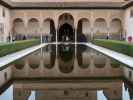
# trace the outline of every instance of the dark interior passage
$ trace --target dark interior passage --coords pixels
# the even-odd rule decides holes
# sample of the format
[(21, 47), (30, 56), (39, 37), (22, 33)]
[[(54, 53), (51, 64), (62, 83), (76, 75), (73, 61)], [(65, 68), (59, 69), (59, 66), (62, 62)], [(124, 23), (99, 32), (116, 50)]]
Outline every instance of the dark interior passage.
[(63, 24), (59, 29), (58, 34), (58, 41), (61, 42), (74, 42), (75, 40), (75, 36), (73, 27), (67, 23)]

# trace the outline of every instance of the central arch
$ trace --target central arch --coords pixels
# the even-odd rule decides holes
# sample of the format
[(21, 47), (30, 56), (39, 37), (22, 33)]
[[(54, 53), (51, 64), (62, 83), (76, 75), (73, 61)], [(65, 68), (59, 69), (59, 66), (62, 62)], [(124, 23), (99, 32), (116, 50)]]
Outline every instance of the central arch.
[(73, 28), (70, 24), (66, 23), (65, 23), (60, 27), (58, 33), (59, 31), (58, 35), (59, 33), (58, 37), (58, 41), (61, 42), (74, 42), (75, 41), (74, 37), (75, 37)]
[(58, 38), (58, 41), (61, 42), (74, 42), (75, 41), (75, 37), (74, 24), (74, 19), (72, 15), (68, 13), (65, 13), (59, 16), (58, 24), (59, 22), (58, 27), (58, 36), (57, 34)]

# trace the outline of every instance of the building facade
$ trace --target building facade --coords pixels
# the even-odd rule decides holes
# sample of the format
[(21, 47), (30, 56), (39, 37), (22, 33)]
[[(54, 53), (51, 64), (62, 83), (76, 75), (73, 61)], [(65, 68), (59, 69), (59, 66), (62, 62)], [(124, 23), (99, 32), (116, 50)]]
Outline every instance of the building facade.
[[(132, 30), (133, 30), (132, 26), (133, 24), (133, 12), (132, 8), (133, 2), (129, 0), (94, 0), (82, 0), (82, 2), (79, 0), (64, 0), (62, 1), (58, 0), (54, 1), (50, 0), (51, 1), (41, 0), (8, 0), (2, 0), (0, 3), (0, 13), (0, 40), (1, 42), (5, 42), (7, 41), (9, 36), (15, 37), (18, 36), (25, 36), (29, 38), (49, 35), (53, 36), (53, 41), (62, 41), (63, 37), (67, 36), (68, 35), (69, 39), (73, 41), (81, 41), (79, 37), (84, 36), (85, 36), (87, 41), (88, 41), (94, 38), (106, 38), (110, 35), (110, 38), (119, 40), (124, 39), (125, 39), (129, 36), (133, 36)], [(66, 31), (64, 31), (65, 27), (67, 31), (68, 29), (69, 36)]]

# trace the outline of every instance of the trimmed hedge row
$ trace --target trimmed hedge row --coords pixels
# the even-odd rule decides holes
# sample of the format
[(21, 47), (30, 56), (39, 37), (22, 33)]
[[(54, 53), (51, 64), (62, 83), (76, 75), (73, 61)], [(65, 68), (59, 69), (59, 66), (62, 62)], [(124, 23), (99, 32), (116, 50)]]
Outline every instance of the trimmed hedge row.
[(38, 44), (40, 43), (40, 40), (38, 39), (33, 39), (31, 40), (27, 40), (19, 41), (11, 43), (0, 45), (0, 57), (4, 56), (11, 53), (24, 49)]
[(92, 41), (94, 42), (93, 43), (100, 46), (113, 50), (127, 55), (130, 56), (132, 56), (133, 58), (133, 45), (128, 43), (128, 42), (123, 41), (111, 40), (100, 39), (96, 39)]

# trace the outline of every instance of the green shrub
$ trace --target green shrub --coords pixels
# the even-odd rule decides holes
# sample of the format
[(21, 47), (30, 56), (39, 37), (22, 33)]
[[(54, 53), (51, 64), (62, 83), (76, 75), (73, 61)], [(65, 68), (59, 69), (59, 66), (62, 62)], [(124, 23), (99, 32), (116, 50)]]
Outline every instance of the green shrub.
[(36, 45), (40, 43), (40, 40), (38, 39), (39, 40), (35, 39), (31, 39), (33, 40), (29, 40), (19, 41), (11, 43), (0, 45), (0, 57), (4, 56), (11, 53), (24, 49), (25, 49), (32, 46)]
[(132, 53), (133, 49), (133, 45), (129, 44), (128, 42), (124, 41), (111, 40), (99, 39), (95, 39), (97, 40), (93, 40), (93, 43), (100, 46), (113, 50), (127, 55), (129, 56), (133, 56), (133, 51)]

